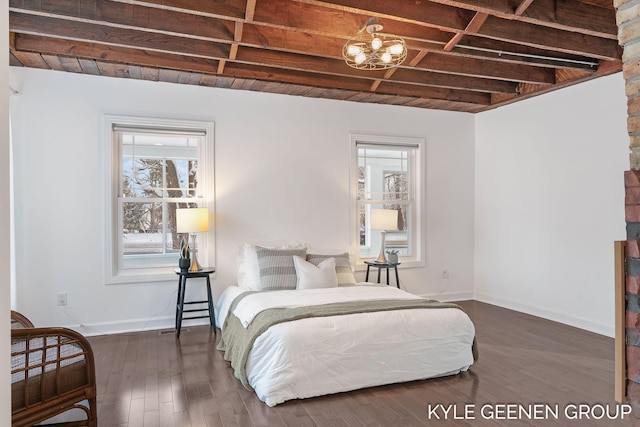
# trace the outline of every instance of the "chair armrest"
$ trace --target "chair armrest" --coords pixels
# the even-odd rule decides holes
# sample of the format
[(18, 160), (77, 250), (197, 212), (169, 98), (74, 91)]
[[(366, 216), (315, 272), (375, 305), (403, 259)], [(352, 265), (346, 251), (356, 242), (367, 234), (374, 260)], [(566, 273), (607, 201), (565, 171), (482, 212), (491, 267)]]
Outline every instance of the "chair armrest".
[(11, 328), (13, 329), (26, 328), (30, 328), (34, 327), (33, 323), (25, 316), (18, 312), (11, 310)]

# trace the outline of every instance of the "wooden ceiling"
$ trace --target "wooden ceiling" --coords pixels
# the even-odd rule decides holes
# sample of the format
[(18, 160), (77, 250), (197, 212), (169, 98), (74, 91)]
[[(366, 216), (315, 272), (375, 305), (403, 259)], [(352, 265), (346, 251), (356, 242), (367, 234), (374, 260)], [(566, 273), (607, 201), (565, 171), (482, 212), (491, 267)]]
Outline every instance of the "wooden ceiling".
[[(59, 70), (78, 73), (287, 94), (302, 96), (469, 112), (480, 112), (559, 88), (620, 71), (622, 50), (617, 41), (617, 28), (612, 0), (344, 0), (328, 1), (306, 0), (10, 0), (10, 65)], [(380, 71), (362, 71), (348, 67), (341, 56), (343, 44), (362, 28), (367, 19), (374, 16), (382, 19), (384, 31), (404, 37), (410, 52), (401, 67)]]

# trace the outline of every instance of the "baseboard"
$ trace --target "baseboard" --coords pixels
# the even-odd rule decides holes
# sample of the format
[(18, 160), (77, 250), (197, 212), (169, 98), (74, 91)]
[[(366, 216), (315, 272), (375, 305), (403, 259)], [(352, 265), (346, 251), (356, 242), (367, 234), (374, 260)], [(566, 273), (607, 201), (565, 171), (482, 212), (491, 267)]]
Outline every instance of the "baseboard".
[(495, 297), (481, 293), (475, 292), (473, 298), (474, 300), (505, 308), (546, 319), (561, 323), (613, 338), (615, 335), (615, 330), (614, 326), (603, 325), (583, 318), (569, 315), (535, 306), (520, 303)]
[(420, 296), (425, 298), (432, 299), (445, 302), (459, 301), (472, 300), (473, 298), (473, 293), (468, 291), (464, 292), (446, 292), (435, 294), (421, 294)]
[[(155, 317), (148, 319), (137, 319), (125, 321), (111, 322), (63, 325), (66, 327), (74, 330), (86, 336), (94, 336), (114, 334), (118, 334), (156, 330), (175, 329), (175, 316), (164, 316), (162, 317)], [(420, 295), (426, 298), (435, 299), (446, 302), (468, 300), (474, 299), (472, 292), (449, 292), (451, 293), (431, 294)], [(208, 325), (208, 319), (195, 319), (183, 322), (183, 327), (201, 325)]]
[[(154, 330), (175, 329), (175, 316), (164, 316), (162, 317), (155, 317), (148, 319), (138, 319), (116, 322), (90, 323), (78, 325), (65, 325), (65, 327), (72, 329), (86, 336), (93, 336), (128, 333)], [(446, 292), (448, 293), (430, 294), (425, 294), (420, 296), (445, 302), (471, 300), (473, 299), (473, 292)], [(187, 322), (183, 323), (183, 327), (187, 326), (204, 325), (208, 324), (207, 319), (194, 319)]]
[[(113, 322), (95, 323), (76, 325), (65, 325), (65, 327), (72, 329), (86, 336), (94, 336), (138, 332), (154, 330), (175, 329), (175, 316), (164, 316), (162, 317), (156, 317), (148, 319), (137, 319), (119, 322)], [(193, 320), (183, 321), (182, 328), (199, 325), (208, 325), (208, 319), (195, 319)]]
[[(423, 294), (419, 296), (445, 302), (474, 300), (490, 304), (565, 324), (610, 337), (615, 337), (614, 327), (597, 323), (581, 318), (541, 308), (483, 294), (465, 291), (467, 292), (450, 292), (435, 294)], [(69, 325), (64, 325), (87, 336), (92, 336), (138, 332), (152, 330), (175, 329), (175, 316), (164, 316), (147, 319), (136, 319), (127, 321)], [(182, 327), (208, 324), (207, 319), (195, 319), (184, 323)]]

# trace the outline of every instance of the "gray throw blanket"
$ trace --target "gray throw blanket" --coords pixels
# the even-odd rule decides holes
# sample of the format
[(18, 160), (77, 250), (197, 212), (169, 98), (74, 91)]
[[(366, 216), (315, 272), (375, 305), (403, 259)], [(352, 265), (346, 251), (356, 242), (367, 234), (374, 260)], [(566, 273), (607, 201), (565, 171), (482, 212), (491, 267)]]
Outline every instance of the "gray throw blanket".
[[(313, 317), (321, 317), (369, 312), (411, 309), (433, 309), (452, 308), (463, 309), (454, 303), (445, 303), (434, 300), (422, 299), (398, 300), (382, 300), (343, 302), (291, 308), (276, 308), (264, 310), (257, 315), (246, 329), (234, 314), (233, 310), (239, 301), (250, 293), (246, 293), (239, 296), (232, 304), (222, 329), (222, 336), (217, 348), (225, 352), (224, 359), (230, 362), (236, 376), (246, 388), (251, 390), (246, 373), (246, 364), (249, 354), (256, 339), (270, 327), (279, 323)], [(474, 362), (479, 358), (475, 337), (472, 348)]]

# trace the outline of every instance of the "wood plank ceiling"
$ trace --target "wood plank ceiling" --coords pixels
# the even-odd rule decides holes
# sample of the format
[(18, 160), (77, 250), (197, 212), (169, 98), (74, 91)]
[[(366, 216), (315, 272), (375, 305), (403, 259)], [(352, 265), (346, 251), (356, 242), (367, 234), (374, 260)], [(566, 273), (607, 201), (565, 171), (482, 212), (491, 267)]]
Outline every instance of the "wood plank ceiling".
[[(469, 112), (480, 112), (566, 86), (620, 71), (622, 51), (617, 42), (617, 28), (612, 0), (343, 0), (329, 1), (307, 0), (10, 0), (10, 65), (98, 75), (298, 95), (303, 96)], [(343, 45), (373, 16), (381, 18), (386, 32), (404, 37), (409, 50), (406, 61), (399, 67), (381, 71), (362, 71), (348, 67), (341, 56)]]

